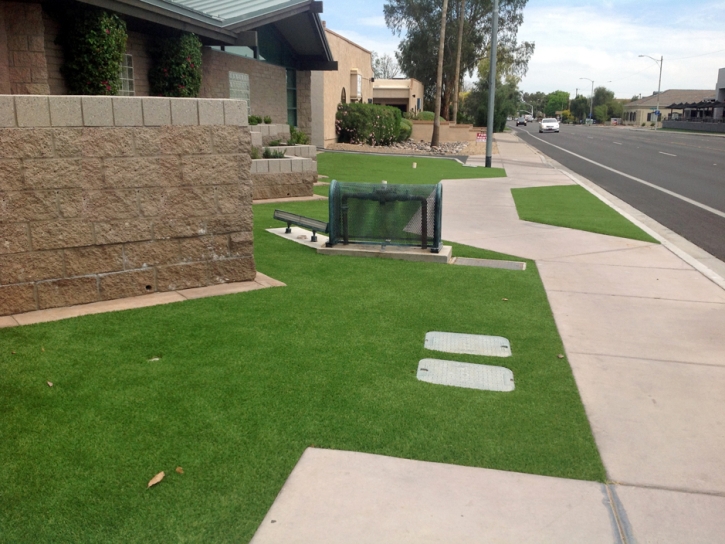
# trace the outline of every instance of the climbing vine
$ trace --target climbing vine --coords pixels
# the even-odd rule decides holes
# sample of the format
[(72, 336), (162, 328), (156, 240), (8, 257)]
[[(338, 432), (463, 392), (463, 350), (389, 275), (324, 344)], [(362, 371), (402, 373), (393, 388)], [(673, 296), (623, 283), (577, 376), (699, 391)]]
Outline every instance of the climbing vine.
[(189, 33), (183, 33), (175, 36), (156, 38), (151, 45), (151, 56), (153, 64), (149, 72), (149, 82), (152, 95), (174, 97), (198, 97), (200, 92), (202, 77), (202, 43), (196, 35)]
[(65, 80), (70, 94), (85, 95), (116, 95), (121, 87), (120, 74), (120, 67), (126, 48), (127, 38), (126, 23), (116, 15), (88, 6), (81, 8), (72, 8), (63, 14), (57, 43), (64, 49), (64, 61), (61, 67), (61, 72)]

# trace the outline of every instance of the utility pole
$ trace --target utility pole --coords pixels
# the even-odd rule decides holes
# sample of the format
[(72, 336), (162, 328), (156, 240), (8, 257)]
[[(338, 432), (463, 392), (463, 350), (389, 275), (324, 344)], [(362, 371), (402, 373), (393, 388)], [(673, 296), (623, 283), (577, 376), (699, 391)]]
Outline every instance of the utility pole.
[(438, 56), (437, 79), (433, 132), (431, 143), (431, 147), (438, 147), (440, 136), (440, 114), (442, 94), (442, 79), (444, 52), (445, 37), (448, 0), (444, 0), (442, 10), (440, 35)]
[(591, 85), (592, 91), (591, 89), (590, 104), (590, 114), (589, 118), (593, 120), (593, 94), (594, 80), (587, 78), (583, 77), (585, 78), (578, 78), (590, 81), (591, 81)]
[(645, 57), (649, 58), (658, 63), (660, 68), (659, 72), (658, 89), (657, 93), (656, 110), (656, 116), (655, 120), (654, 129), (656, 132), (659, 118), (659, 107), (660, 103), (659, 102), (661, 87), (661, 78), (662, 72), (663, 58), (662, 54), (659, 61), (655, 58), (648, 55), (639, 55), (639, 57)]
[(495, 92), (497, 78), (496, 73), (497, 49), (498, 15), (499, 17), (499, 0), (494, 0), (492, 24), (491, 55), (489, 81), (489, 94), (487, 116), (487, 135), (486, 150), (485, 167), (490, 168), (492, 164), (492, 144), (494, 124)]

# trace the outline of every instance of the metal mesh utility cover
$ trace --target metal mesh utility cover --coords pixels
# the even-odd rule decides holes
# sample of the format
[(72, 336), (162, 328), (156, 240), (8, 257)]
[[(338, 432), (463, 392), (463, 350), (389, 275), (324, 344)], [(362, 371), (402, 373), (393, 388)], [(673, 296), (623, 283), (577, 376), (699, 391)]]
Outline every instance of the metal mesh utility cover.
[(424, 359), (419, 362), (417, 376), (418, 380), (430, 383), (451, 386), (483, 390), (506, 392), (514, 391), (515, 386), (513, 372), (509, 369), (502, 367), (434, 359)]
[(453, 353), (478, 355), (500, 357), (507, 357), (511, 356), (511, 349), (509, 340), (504, 337), (454, 333), (433, 331), (426, 334), (424, 347), (430, 350)]
[(510, 270), (526, 270), (526, 262), (499, 260), (485, 259), (467, 258), (459, 257), (455, 259), (454, 264), (458, 265), (505, 269)]
[(362, 244), (416, 246), (436, 252), (441, 250), (442, 185), (386, 184), (343, 182), (332, 180), (329, 191), (329, 245), (334, 246), (338, 244)]

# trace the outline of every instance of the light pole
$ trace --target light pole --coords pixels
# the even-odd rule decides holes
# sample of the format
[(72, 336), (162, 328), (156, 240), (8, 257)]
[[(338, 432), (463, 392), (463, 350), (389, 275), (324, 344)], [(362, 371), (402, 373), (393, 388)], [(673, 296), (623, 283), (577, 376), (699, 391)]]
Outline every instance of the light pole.
[(639, 55), (639, 57), (646, 57), (651, 59), (656, 62), (659, 66), (660, 70), (659, 71), (659, 75), (657, 96), (655, 120), (654, 129), (657, 130), (657, 125), (659, 117), (659, 98), (661, 86), (661, 80), (663, 60), (663, 56), (662, 55), (659, 61), (655, 58), (648, 55)]
[(589, 78), (583, 77), (578, 79), (582, 79), (590, 81), (592, 85), (591, 84), (592, 91), (591, 89), (590, 102), (590, 119), (593, 119), (593, 94), (594, 80), (593, 80)]
[(531, 112), (530, 114), (533, 119), (534, 115), (533, 117), (534, 110), (533, 105), (531, 105), (522, 101), (522, 105), (523, 104), (530, 107), (531, 108)]

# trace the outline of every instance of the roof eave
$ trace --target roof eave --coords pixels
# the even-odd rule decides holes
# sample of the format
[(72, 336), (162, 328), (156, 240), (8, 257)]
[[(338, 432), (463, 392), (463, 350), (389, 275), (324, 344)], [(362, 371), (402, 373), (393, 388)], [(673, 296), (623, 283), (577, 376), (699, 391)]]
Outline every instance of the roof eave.
[(188, 31), (207, 38), (218, 41), (223, 44), (233, 45), (236, 41), (236, 33), (223, 27), (220, 20), (162, 0), (78, 0), (84, 3), (92, 5), (122, 14), (156, 23), (173, 28)]

